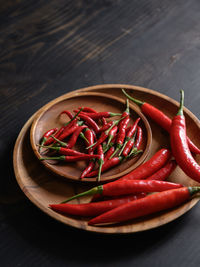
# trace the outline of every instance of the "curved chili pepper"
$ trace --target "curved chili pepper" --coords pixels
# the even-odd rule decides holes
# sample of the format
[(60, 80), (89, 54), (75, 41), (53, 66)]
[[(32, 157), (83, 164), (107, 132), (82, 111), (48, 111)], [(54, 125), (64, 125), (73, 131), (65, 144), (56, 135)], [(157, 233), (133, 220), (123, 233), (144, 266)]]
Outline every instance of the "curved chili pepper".
[(82, 121), (74, 121), (73, 125), (70, 127), (69, 127), (62, 132), (62, 133), (58, 138), (59, 140), (63, 140), (64, 139), (73, 133), (78, 127), (83, 125), (84, 122)]
[[(172, 120), (166, 115), (161, 111), (155, 107), (145, 102), (143, 102), (128, 95), (124, 89), (122, 89), (123, 93), (131, 100), (136, 104), (141, 107), (142, 112), (146, 115), (148, 116), (164, 129), (168, 132), (170, 133), (171, 123), (172, 125)], [(192, 152), (196, 154), (200, 154), (200, 150), (187, 136), (187, 141), (190, 149), (191, 151)]]
[(137, 126), (137, 130), (135, 143), (134, 141), (133, 144), (131, 139), (129, 143), (129, 147), (130, 149), (133, 145), (134, 143), (134, 146), (132, 150), (128, 156), (129, 157), (136, 153), (136, 151), (137, 153), (142, 143), (143, 132), (142, 131), (141, 127)]
[(116, 135), (118, 130), (118, 126), (116, 124), (110, 131), (108, 137), (107, 146), (109, 146), (111, 142)]
[[(126, 146), (128, 142), (132, 139), (135, 132), (136, 132), (137, 126), (140, 120), (140, 118), (137, 118), (133, 125), (131, 126), (128, 132), (126, 132), (126, 136), (125, 139), (124, 144), (120, 152), (119, 153), (119, 157), (124, 150), (126, 147), (126, 151), (127, 150)], [(130, 147), (130, 150), (131, 148), (129, 144), (128, 147)], [(127, 151), (129, 152), (131, 150)], [(126, 157), (128, 154), (127, 152), (127, 154)]]
[(87, 224), (91, 225), (103, 223), (113, 223), (125, 221), (132, 219), (138, 218), (143, 216), (155, 213), (160, 211), (165, 210), (176, 207), (190, 199), (192, 196), (200, 191), (200, 187), (181, 187), (183, 188), (169, 190), (162, 192), (154, 194), (149, 195), (143, 198), (121, 205), (118, 207), (100, 215), (92, 219)]
[(143, 179), (144, 179), (148, 177), (154, 173), (166, 164), (170, 158), (171, 157), (171, 153), (170, 150), (166, 149), (161, 149), (153, 155), (150, 159), (135, 169), (128, 174), (120, 178), (120, 180), (133, 179), (138, 179), (136, 180)]
[(167, 164), (152, 175), (145, 179), (148, 180), (164, 180), (169, 177), (169, 176), (173, 171), (177, 165), (176, 161), (174, 160), (170, 160)]
[(99, 127), (94, 120), (87, 115), (84, 115), (80, 113), (79, 116), (82, 120), (84, 120), (85, 123), (92, 128), (95, 132), (96, 133), (100, 132), (99, 131)]
[(181, 94), (180, 105), (177, 115), (173, 118), (170, 133), (170, 140), (172, 151), (173, 154), (178, 164), (185, 173), (191, 178), (199, 182), (200, 182), (200, 167), (193, 157), (189, 149), (187, 141), (186, 130), (185, 118), (183, 112), (184, 94), (183, 90), (181, 90)]
[[(109, 160), (108, 158), (105, 162), (105, 158), (104, 160), (104, 164), (102, 166), (101, 173), (104, 172), (109, 169), (121, 163), (123, 159), (122, 157), (113, 157), (113, 158)], [(93, 177), (98, 175), (99, 171), (98, 170), (94, 170), (96, 171), (93, 171), (87, 174), (87, 177)]]
[(71, 136), (67, 144), (68, 144), (67, 147), (67, 148), (71, 148), (75, 145), (80, 134), (83, 129), (87, 128), (87, 127), (86, 125), (82, 125), (82, 126), (77, 127), (73, 134)]
[(94, 187), (89, 190), (73, 196), (62, 202), (63, 203), (76, 199), (80, 197), (98, 194), (102, 194), (104, 196), (117, 196), (130, 194), (141, 193), (159, 192), (177, 188), (184, 187), (180, 184), (163, 181), (153, 180), (132, 180), (120, 181), (118, 180), (116, 181)]
[(65, 156), (65, 155), (57, 157), (52, 157), (40, 158), (40, 160), (56, 160), (60, 161), (73, 162), (84, 160), (89, 160), (87, 159), (95, 158), (99, 159), (100, 157), (99, 155), (95, 155), (83, 154), (85, 155), (77, 156)]
[(44, 144), (51, 135), (55, 133), (58, 129), (59, 128), (54, 128), (52, 129), (51, 129), (47, 131), (43, 134), (42, 139), (40, 144), (41, 146), (39, 148), (39, 152), (40, 152), (42, 144), (43, 146)]
[(57, 212), (65, 213), (73, 215), (86, 216), (96, 216), (101, 214), (107, 211), (117, 207), (121, 205), (140, 198), (144, 196), (137, 194), (139, 195), (132, 195), (124, 196), (119, 198), (101, 201), (99, 202), (86, 203), (76, 204), (71, 204), (67, 203), (63, 204), (51, 204), (49, 205), (52, 209), (53, 210)]
[(72, 113), (68, 110), (63, 110), (62, 113), (61, 111), (59, 115), (65, 114), (71, 119), (74, 117)]
[[(71, 120), (63, 125), (58, 131), (55, 135), (55, 137), (60, 139), (59, 137), (76, 122), (77, 122), (77, 117), (81, 111), (81, 109)], [(55, 141), (52, 137), (48, 139), (44, 144), (44, 145), (48, 145), (54, 142)]]
[(127, 157), (130, 151), (131, 151), (130, 155), (131, 154), (134, 152), (132, 151), (131, 150), (135, 142), (135, 140), (137, 132), (135, 132), (132, 138), (129, 140), (128, 141), (124, 149), (122, 154), (123, 154), (124, 157)]
[(82, 112), (92, 113), (96, 113), (98, 112), (93, 109), (89, 107), (82, 107), (84, 108), (79, 107), (78, 109), (84, 111)]
[[(108, 112), (104, 112), (90, 113), (82, 112), (79, 114), (88, 116), (94, 120), (101, 119), (102, 117), (107, 118), (109, 118), (114, 116), (118, 116), (122, 115), (119, 113)], [(74, 110), (74, 112), (77, 112), (77, 110)]]

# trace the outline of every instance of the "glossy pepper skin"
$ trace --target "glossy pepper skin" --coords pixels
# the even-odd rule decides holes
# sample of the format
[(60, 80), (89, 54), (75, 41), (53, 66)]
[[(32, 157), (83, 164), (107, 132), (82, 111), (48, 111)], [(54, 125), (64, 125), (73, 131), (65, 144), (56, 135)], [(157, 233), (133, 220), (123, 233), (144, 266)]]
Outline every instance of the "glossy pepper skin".
[(176, 116), (173, 118), (170, 133), (170, 140), (172, 152), (178, 164), (181, 168), (189, 177), (198, 182), (200, 182), (200, 167), (193, 157), (190, 151), (187, 140), (185, 118), (183, 114), (183, 104), (184, 94), (183, 90), (181, 90), (181, 94), (180, 107), (178, 112)]
[(116, 196), (132, 194), (143, 193), (158, 192), (165, 191), (170, 189), (174, 189), (182, 187), (182, 185), (180, 184), (163, 181), (151, 180), (127, 180), (125, 181), (119, 180), (112, 182), (102, 185), (96, 186), (89, 190), (73, 196), (67, 199), (67, 200), (61, 203), (67, 202), (80, 197), (85, 196), (98, 194), (102, 194), (104, 196)]
[[(122, 89), (122, 92), (131, 100), (136, 104), (141, 107), (142, 112), (146, 115), (148, 116), (164, 129), (168, 132), (170, 133), (170, 132), (172, 121), (170, 118), (161, 111), (155, 107), (145, 102), (143, 102), (128, 95), (124, 89)], [(191, 152), (196, 154), (200, 154), (200, 150), (187, 136), (187, 141)]]
[(114, 199), (107, 200), (96, 202), (77, 204), (71, 204), (67, 203), (63, 204), (51, 204), (49, 205), (54, 211), (63, 213), (67, 214), (83, 216), (87, 217), (88, 216), (96, 216), (101, 214), (107, 211), (117, 207), (121, 205), (140, 198), (143, 197), (142, 194), (138, 195), (130, 195), (121, 197)]
[(155, 153), (150, 159), (138, 167), (128, 174), (120, 178), (120, 180), (133, 179), (144, 179), (151, 175), (161, 168), (162, 166), (166, 164), (166, 162), (170, 159), (171, 155), (171, 153), (169, 149), (161, 149)]
[(160, 169), (156, 172), (147, 178), (146, 180), (163, 180), (167, 179), (172, 172), (173, 172), (177, 165), (176, 161), (174, 160), (170, 160), (170, 161), (165, 164), (167, 165), (165, 165)]
[(176, 207), (190, 199), (190, 197), (200, 191), (200, 187), (183, 187), (181, 188), (168, 190), (161, 192), (149, 195), (143, 198), (121, 205), (118, 207), (102, 214), (92, 219), (88, 223), (89, 225), (93, 225), (107, 223), (116, 223), (142, 217), (151, 214), (161, 211)]

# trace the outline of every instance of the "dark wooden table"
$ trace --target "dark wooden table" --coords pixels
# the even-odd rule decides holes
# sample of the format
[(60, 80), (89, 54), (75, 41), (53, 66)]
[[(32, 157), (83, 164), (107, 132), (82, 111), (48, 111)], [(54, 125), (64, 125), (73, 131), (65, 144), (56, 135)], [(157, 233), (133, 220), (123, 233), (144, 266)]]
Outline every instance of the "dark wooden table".
[(15, 179), (12, 163), (13, 146), (20, 130), (31, 115), (49, 101), (67, 92), (90, 85), (116, 83), (133, 84), (152, 89), (178, 100), (180, 88), (185, 89), (185, 106), (193, 112), (196, 116), (200, 118), (200, 0), (183, 1), (179, 0), (171, 1), (120, 0), (68, 1), (7, 0), (1, 1), (0, 10), (0, 48), (1, 136), (0, 142), (1, 154), (0, 207), (0, 263), (1, 267), (12, 266), (145, 266), (191, 266), (200, 266), (200, 213), (199, 204), (186, 214), (178, 219), (166, 225), (156, 229), (136, 234), (117, 236), (100, 235), (71, 228), (55, 221), (44, 214), (29, 201), (21, 191)]

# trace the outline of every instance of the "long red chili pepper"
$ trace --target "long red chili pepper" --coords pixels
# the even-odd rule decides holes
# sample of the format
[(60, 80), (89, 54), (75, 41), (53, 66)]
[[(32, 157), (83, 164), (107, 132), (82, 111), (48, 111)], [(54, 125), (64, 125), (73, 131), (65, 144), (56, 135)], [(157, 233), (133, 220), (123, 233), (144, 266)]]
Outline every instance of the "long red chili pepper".
[(95, 131), (95, 133), (98, 133), (99, 131), (99, 127), (95, 121), (87, 115), (84, 115), (80, 113), (79, 116), (85, 123)]
[[(104, 112), (90, 113), (82, 112), (79, 114), (88, 116), (94, 120), (95, 120), (103, 118), (101, 117), (108, 118), (116, 116), (120, 116), (122, 114), (118, 113), (108, 112)], [(74, 110), (74, 112), (77, 112), (77, 110)]]
[(65, 114), (71, 119), (74, 117), (72, 113), (68, 110), (63, 110), (62, 113), (61, 111), (59, 115)]
[(50, 157), (40, 158), (40, 160), (56, 160), (70, 162), (85, 160), (92, 159), (90, 158), (95, 158), (99, 159), (101, 157), (98, 155), (93, 155), (85, 154), (82, 156), (83, 155), (79, 156), (66, 156), (62, 155), (64, 156), (54, 157)]
[(133, 125), (131, 126), (128, 132), (126, 132), (126, 136), (124, 142), (124, 144), (122, 148), (119, 153), (119, 157), (120, 156), (124, 149), (125, 149), (128, 142), (129, 141), (132, 139), (134, 133), (136, 132), (137, 126), (140, 120), (140, 118), (137, 118)]
[(170, 158), (171, 157), (171, 153), (169, 149), (161, 149), (155, 153), (150, 159), (135, 169), (128, 174), (120, 178), (120, 180), (133, 179), (138, 179), (136, 180), (143, 179), (144, 179), (148, 177), (154, 173), (166, 164)]
[[(109, 160), (110, 159), (106, 159), (106, 162), (104, 158), (104, 164), (102, 166), (101, 173), (102, 173), (111, 168), (121, 163), (123, 159), (123, 157), (113, 157), (113, 158)], [(87, 177), (93, 177), (98, 175), (99, 171), (98, 170), (94, 170), (96, 171), (93, 171), (87, 174)]]
[[(136, 104), (141, 107), (142, 112), (146, 115), (148, 116), (164, 129), (170, 133), (170, 132), (172, 121), (170, 118), (161, 111), (155, 107), (145, 102), (143, 102), (128, 95), (124, 89), (122, 89), (123, 93), (131, 100)], [(192, 153), (200, 154), (200, 150), (187, 136), (187, 141), (190, 149)]]
[(193, 157), (188, 146), (186, 134), (186, 129), (185, 118), (183, 112), (184, 94), (183, 90), (181, 90), (181, 94), (180, 105), (177, 115), (173, 118), (170, 133), (170, 140), (171, 144), (172, 152), (178, 164), (185, 173), (191, 178), (199, 182), (200, 182), (200, 167)]
[(183, 186), (180, 184), (163, 181), (153, 180), (130, 180), (122, 181), (117, 180), (119, 181), (112, 182), (102, 185), (96, 186), (89, 190), (73, 196), (62, 202), (63, 203), (76, 199), (80, 197), (98, 194), (102, 194), (104, 196), (117, 196), (130, 194), (141, 193), (159, 192), (171, 189), (175, 189)]
[(200, 187), (181, 187), (183, 188), (169, 190), (162, 192), (154, 194), (149, 195), (143, 198), (121, 205), (118, 207), (100, 215), (90, 220), (88, 223), (90, 225), (106, 223), (113, 223), (125, 221), (132, 219), (138, 218), (143, 216), (155, 213), (161, 211), (176, 207), (190, 199), (192, 196), (200, 191)]
[(164, 180), (169, 177), (169, 176), (173, 171), (177, 165), (176, 161), (174, 160), (170, 160), (169, 162), (156, 172), (152, 175), (145, 179), (148, 180)]
[(39, 152), (40, 152), (42, 144), (43, 146), (44, 144), (51, 135), (55, 133), (58, 129), (59, 128), (54, 128), (52, 129), (51, 129), (47, 131), (44, 133), (40, 144), (41, 146), (39, 148)]
[(49, 205), (54, 211), (73, 215), (86, 216), (84, 217), (91, 216), (96, 216), (101, 214), (107, 211), (117, 207), (121, 205), (140, 198), (144, 196), (140, 194), (136, 195), (132, 195), (124, 196), (119, 198), (107, 200), (96, 202), (77, 204), (71, 204), (67, 203), (63, 204), (51, 204)]
[(82, 121), (74, 121), (73, 125), (70, 127), (69, 127), (62, 132), (62, 133), (58, 138), (59, 140), (63, 140), (64, 139), (73, 133), (79, 126), (83, 125), (84, 122)]

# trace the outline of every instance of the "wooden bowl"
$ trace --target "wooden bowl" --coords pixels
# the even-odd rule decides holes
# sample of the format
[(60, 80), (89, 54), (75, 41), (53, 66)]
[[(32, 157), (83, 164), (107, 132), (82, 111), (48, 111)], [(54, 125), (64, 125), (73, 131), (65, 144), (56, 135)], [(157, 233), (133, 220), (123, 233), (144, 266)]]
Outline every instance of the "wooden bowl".
[[(44, 156), (38, 152), (38, 145), (43, 134), (49, 129), (56, 127), (60, 127), (69, 120), (66, 115), (59, 116), (60, 112), (66, 109), (72, 111), (80, 107), (85, 106), (93, 108), (97, 111), (108, 111), (122, 114), (126, 106), (125, 101), (117, 97), (111, 95), (95, 92), (81, 92), (69, 97), (64, 96), (53, 101), (44, 106), (35, 119), (32, 125), (30, 135), (31, 144), (34, 152), (38, 159)], [(143, 131), (143, 139), (141, 147), (143, 153), (137, 155), (137, 156), (125, 161), (117, 166), (101, 174), (101, 182), (107, 182), (118, 178), (128, 173), (140, 165), (146, 158), (149, 152), (152, 140), (152, 135), (150, 126), (144, 115), (142, 114), (137, 106), (130, 104), (130, 109), (131, 119), (129, 124), (132, 124), (139, 116), (141, 119), (139, 124)], [(70, 179), (74, 181), (80, 181), (80, 176), (82, 172), (89, 162), (86, 161), (72, 162), (56, 162), (52, 160), (41, 161), (47, 169), (62, 177)], [(74, 147), (77, 151), (85, 152), (85, 144), (83, 139)], [(87, 178), (81, 179), (82, 182), (96, 182), (96, 177), (92, 178)], [(120, 117), (113, 117), (112, 120)]]

